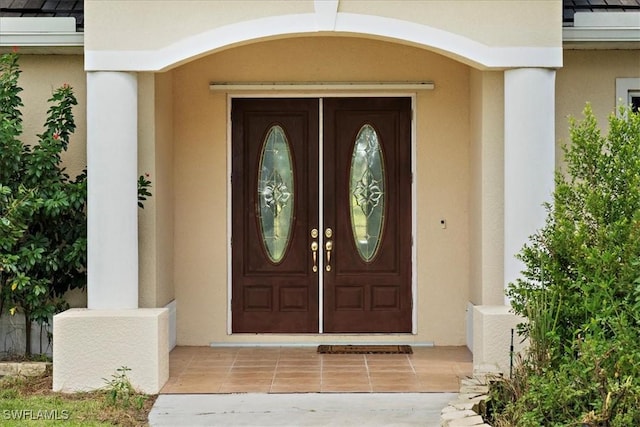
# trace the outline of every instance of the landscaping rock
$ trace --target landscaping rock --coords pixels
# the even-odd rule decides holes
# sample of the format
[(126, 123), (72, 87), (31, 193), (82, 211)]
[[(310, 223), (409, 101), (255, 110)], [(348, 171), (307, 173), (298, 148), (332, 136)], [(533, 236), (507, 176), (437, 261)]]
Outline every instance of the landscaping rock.
[(39, 376), (44, 374), (51, 369), (52, 364), (49, 362), (0, 362), (0, 377), (7, 376), (19, 376), (17, 375), (28, 377), (35, 376)]
[(47, 369), (51, 367), (51, 363), (47, 362), (22, 362), (24, 363), (19, 363), (18, 374), (24, 376), (38, 376), (42, 375), (46, 373)]
[(478, 415), (474, 415), (476, 416), (467, 417), (450, 421), (446, 427), (461, 427), (476, 426), (480, 426), (484, 424), (482, 417)]
[(441, 427), (466, 427), (470, 426), (491, 427), (490, 425), (485, 423), (483, 419), (474, 409), (477, 404), (487, 399), (487, 395), (489, 391), (488, 382), (499, 376), (486, 370), (482, 370), (475, 372), (473, 378), (465, 378), (461, 380), (461, 384), (457, 400), (451, 401), (448, 406), (442, 409), (441, 414)]
[(0, 362), (0, 376), (13, 376), (18, 374), (18, 363), (8, 362)]

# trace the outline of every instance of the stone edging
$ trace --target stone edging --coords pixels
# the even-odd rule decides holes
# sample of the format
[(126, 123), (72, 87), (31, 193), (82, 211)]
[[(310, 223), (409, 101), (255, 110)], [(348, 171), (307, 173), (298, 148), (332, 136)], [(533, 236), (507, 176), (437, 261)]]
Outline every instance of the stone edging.
[(7, 376), (22, 376), (26, 377), (43, 375), (47, 370), (51, 370), (52, 363), (48, 362), (0, 362), (0, 377)]
[(487, 374), (462, 379), (458, 399), (449, 403), (450, 404), (441, 411), (441, 427), (465, 427), (469, 426), (490, 427), (490, 425), (485, 423), (482, 417), (473, 410), (473, 407), (483, 400), (487, 398), (488, 388), (486, 382)]

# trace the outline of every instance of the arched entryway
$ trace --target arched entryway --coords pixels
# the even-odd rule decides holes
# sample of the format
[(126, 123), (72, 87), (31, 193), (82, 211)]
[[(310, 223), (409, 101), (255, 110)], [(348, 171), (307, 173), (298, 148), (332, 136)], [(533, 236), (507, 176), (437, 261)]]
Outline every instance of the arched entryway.
[[(153, 21), (140, 28), (140, 42), (132, 47), (120, 43), (123, 37), (137, 35), (88, 22), (86, 51), (89, 205), (88, 228), (89, 234), (88, 311), (60, 315), (56, 348), (66, 355), (101, 354), (109, 351), (121, 354), (131, 347), (140, 350), (125, 358), (145, 391), (155, 392), (168, 374), (167, 313), (165, 309), (139, 309), (138, 231), (136, 203), (137, 150), (143, 141), (152, 147), (144, 159), (156, 159), (160, 145), (173, 148), (176, 158), (158, 167), (159, 174), (176, 172), (174, 181), (156, 194), (158, 200), (174, 200), (156, 218), (174, 229), (156, 228), (152, 246), (168, 253), (152, 261), (156, 272), (163, 267), (159, 259), (171, 259), (173, 283), (178, 309), (178, 342), (205, 345), (214, 332), (226, 337), (226, 310), (211, 310), (212, 301), (229, 302), (224, 285), (230, 281), (225, 268), (210, 258), (227, 259), (226, 243), (210, 245), (228, 237), (225, 205), (228, 178), (225, 151), (227, 140), (227, 94), (211, 94), (206, 87), (219, 69), (231, 70), (234, 82), (262, 65), (259, 52), (246, 63), (220, 63), (225, 54), (306, 36), (310, 39), (343, 37), (390, 45), (396, 53), (412, 48), (439, 64), (433, 95), (416, 95), (415, 128), (416, 159), (425, 156), (414, 180), (432, 185), (416, 185), (416, 193), (425, 198), (434, 197), (443, 203), (430, 205), (416, 199), (417, 211), (426, 213), (416, 225), (416, 246), (425, 252), (416, 265), (415, 277), (427, 284), (448, 283), (447, 292), (432, 293), (435, 310), (419, 310), (427, 323), (413, 337), (428, 340), (427, 336), (464, 342), (464, 309), (457, 303), (470, 289), (468, 260), (459, 263), (460, 252), (451, 254), (450, 248), (469, 247), (469, 209), (457, 209), (446, 183), (463, 189), (463, 204), (470, 200), (469, 170), (450, 167), (468, 163), (470, 145), (483, 146), (491, 137), (484, 130), (504, 124), (504, 197), (488, 207), (481, 187), (478, 195), (482, 213), (504, 212), (504, 252), (497, 257), (504, 264), (505, 280), (519, 266), (512, 258), (514, 248), (526, 238), (544, 215), (539, 203), (553, 188), (553, 142), (554, 71), (548, 68), (561, 66), (561, 46), (550, 39), (538, 44), (536, 38), (517, 41), (518, 46), (482, 41), (483, 33), (472, 34), (464, 28), (448, 31), (393, 12), (339, 11), (340, 1), (320, 1), (299, 3), (300, 11), (262, 14), (247, 20), (229, 15), (207, 28), (206, 21), (197, 20), (203, 31), (173, 38), (165, 26), (146, 34)], [(96, 373), (90, 381), (76, 376), (78, 382), (96, 384), (111, 371), (99, 361), (73, 357), (55, 360), (54, 388), (61, 389), (56, 380), (78, 370)], [(370, 75), (369, 81), (398, 80), (384, 71), (404, 61), (386, 64), (378, 49), (373, 51), (375, 64), (358, 76)], [(316, 52), (308, 51), (281, 63), (277, 81), (302, 80), (297, 58), (311, 58)], [(504, 70), (504, 99), (484, 91), (485, 70)], [(322, 78), (340, 71), (343, 64), (334, 59), (313, 70), (315, 77), (305, 80), (352, 81), (356, 78)], [(88, 18), (102, 16), (98, 9), (111, 16), (131, 12), (128, 8), (110, 9), (107, 1), (87, 4)], [(81, 351), (95, 336), (123, 335), (117, 346), (96, 345), (100, 352)], [(454, 335), (428, 329), (430, 315), (455, 328)], [(166, 233), (178, 238), (170, 250), (159, 244)], [(210, 298), (199, 298), (208, 283), (216, 283)], [(419, 69), (419, 80), (434, 70), (432, 62)], [(145, 330), (153, 340), (127, 334), (131, 330)], [(504, 100), (502, 113), (492, 116), (496, 99)], [(453, 280), (438, 273), (444, 270), (462, 275)], [(206, 229), (192, 226), (194, 216), (199, 224), (214, 223)], [(482, 168), (479, 175), (483, 178), (497, 172)], [(481, 267), (487, 263), (481, 251), (477, 254)], [(434, 151), (427, 150), (432, 141), (441, 141)], [(231, 335), (230, 340), (247, 340), (246, 336)], [(480, 224), (482, 239), (491, 237)], [(182, 301), (189, 301), (189, 311), (181, 309)], [(543, 7), (545, 2), (532, 3), (526, 7)], [(88, 325), (92, 328), (75, 329), (70, 325)], [(428, 261), (441, 266), (429, 270)], [(192, 269), (195, 260), (204, 268)], [(217, 205), (213, 210), (198, 208)], [(439, 175), (452, 178), (444, 182)], [(213, 63), (219, 68), (206, 68)]]

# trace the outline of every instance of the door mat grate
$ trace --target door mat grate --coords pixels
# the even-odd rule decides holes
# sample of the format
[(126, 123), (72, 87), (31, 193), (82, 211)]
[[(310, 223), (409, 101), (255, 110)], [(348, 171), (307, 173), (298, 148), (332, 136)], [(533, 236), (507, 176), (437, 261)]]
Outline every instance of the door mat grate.
[(317, 351), (318, 353), (327, 354), (412, 354), (413, 352), (410, 345), (319, 345)]

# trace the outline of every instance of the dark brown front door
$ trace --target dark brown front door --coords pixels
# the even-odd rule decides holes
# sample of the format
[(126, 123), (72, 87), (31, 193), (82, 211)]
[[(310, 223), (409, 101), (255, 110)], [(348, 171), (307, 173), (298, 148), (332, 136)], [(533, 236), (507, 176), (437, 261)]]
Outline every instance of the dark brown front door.
[(324, 332), (411, 332), (411, 180), (410, 119), (411, 105), (409, 98), (337, 98), (324, 100), (324, 227), (331, 230), (332, 251), (330, 269), (324, 272)]
[(309, 251), (311, 239), (309, 231), (314, 224), (318, 225), (318, 101), (314, 99), (234, 99), (232, 110), (232, 332), (318, 332), (318, 273), (312, 271)]
[[(411, 195), (410, 98), (367, 98), (277, 99), (233, 99), (232, 106), (232, 332), (327, 333), (354, 332), (411, 332)], [(323, 314), (322, 326), (319, 321), (320, 310)], [(318, 140), (322, 128), (323, 140)]]

